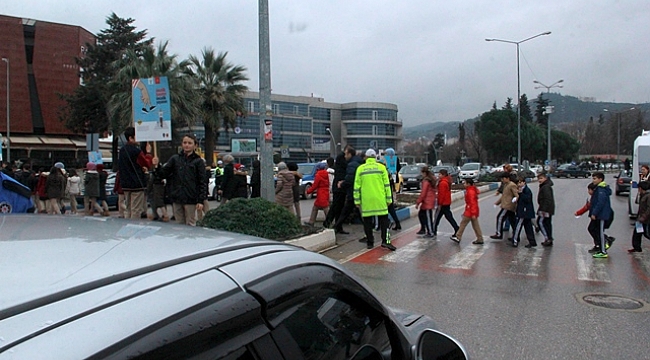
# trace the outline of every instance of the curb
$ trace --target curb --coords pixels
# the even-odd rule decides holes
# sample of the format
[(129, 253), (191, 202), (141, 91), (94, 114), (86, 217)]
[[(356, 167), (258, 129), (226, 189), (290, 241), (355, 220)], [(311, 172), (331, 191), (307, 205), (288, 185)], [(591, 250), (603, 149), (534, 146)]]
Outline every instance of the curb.
[(285, 243), (301, 247), (307, 250), (315, 252), (319, 252), (332, 247), (336, 245), (335, 231), (332, 229), (325, 229), (318, 233), (302, 237), (297, 239), (285, 241)]

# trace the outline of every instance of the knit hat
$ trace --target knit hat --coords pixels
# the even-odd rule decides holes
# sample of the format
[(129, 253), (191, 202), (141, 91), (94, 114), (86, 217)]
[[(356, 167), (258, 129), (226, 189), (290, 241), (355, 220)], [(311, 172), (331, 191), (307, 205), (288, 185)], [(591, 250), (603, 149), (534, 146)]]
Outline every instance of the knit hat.
[(317, 164), (316, 167), (317, 170), (322, 170), (327, 168), (327, 164), (323, 162), (321, 162)]
[(65, 167), (63, 163), (61, 162), (56, 162), (54, 165), (54, 167), (61, 169), (64, 169)]
[(366, 157), (376, 157), (376, 153), (374, 149), (368, 149), (365, 154)]
[(96, 166), (96, 170), (99, 172), (103, 171), (104, 169), (104, 165), (102, 164), (97, 164)]
[(88, 162), (86, 165), (86, 169), (89, 170), (96, 170), (96, 164), (92, 162)]
[(285, 162), (281, 162), (276, 166), (278, 166), (278, 170), (282, 170), (287, 169), (287, 166)]
[(239, 164), (235, 164), (234, 167), (237, 170), (244, 170), (245, 168), (245, 166), (241, 164), (237, 163)]

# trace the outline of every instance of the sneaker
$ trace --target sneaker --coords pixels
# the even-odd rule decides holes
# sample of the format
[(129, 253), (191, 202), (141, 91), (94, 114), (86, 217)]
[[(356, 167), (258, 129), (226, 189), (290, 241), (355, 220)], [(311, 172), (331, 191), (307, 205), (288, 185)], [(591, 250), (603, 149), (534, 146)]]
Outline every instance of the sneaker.
[(503, 239), (503, 236), (502, 236), (495, 234), (493, 235), (491, 235), (490, 238), (493, 239)]
[(608, 254), (606, 253), (601, 252), (597, 252), (592, 255), (593, 258), (608, 258)]
[(312, 223), (307, 222), (303, 222), (303, 225), (310, 227), (314, 227), (314, 224)]
[(606, 242), (605, 246), (606, 250), (609, 249), (615, 240), (615, 238), (606, 235)]
[(481, 245), (485, 243), (481, 240), (476, 240), (472, 242), (472, 244)]
[(425, 233), (425, 231), (423, 230), (418, 231), (416, 234), (419, 235), (424, 235)]
[(526, 244), (525, 247), (528, 248), (537, 247), (537, 243), (528, 243), (530, 244)]
[(435, 238), (435, 235), (431, 234), (426, 234), (422, 237), (425, 238)]
[(553, 241), (549, 240), (545, 240), (547, 241), (541, 242), (542, 246), (549, 247), (553, 246)]
[(601, 248), (597, 246), (595, 246), (591, 249), (587, 251), (590, 253), (599, 253), (601, 252)]
[(449, 238), (453, 241), (457, 243), (460, 243), (460, 239), (455, 235), (453, 235)]
[(374, 243), (367, 243), (367, 249), (373, 249), (374, 245)]
[(630, 253), (638, 252), (642, 252), (642, 249), (638, 249), (633, 248), (629, 249), (626, 251)]
[(395, 251), (396, 249), (397, 248), (393, 245), (388, 243), (383, 243), (382, 242), (381, 247), (388, 249), (392, 251)]

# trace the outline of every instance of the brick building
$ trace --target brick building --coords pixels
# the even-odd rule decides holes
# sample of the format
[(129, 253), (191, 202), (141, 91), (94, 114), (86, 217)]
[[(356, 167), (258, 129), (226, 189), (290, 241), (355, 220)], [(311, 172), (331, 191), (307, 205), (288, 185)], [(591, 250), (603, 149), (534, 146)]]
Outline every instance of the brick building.
[[(39, 165), (50, 165), (56, 161), (73, 162), (82, 157), (87, 158), (85, 136), (76, 135), (70, 132), (59, 119), (59, 110), (64, 103), (57, 94), (70, 93), (79, 85), (79, 69), (74, 59), (82, 56), (87, 43), (95, 43), (95, 38), (93, 34), (78, 26), (0, 15), (0, 57), (8, 59), (9, 79), (11, 160), (31, 158)], [(0, 131), (6, 138), (7, 126), (7, 83), (6, 79), (7, 61), (0, 63)], [(2, 148), (6, 159), (6, 147)]]

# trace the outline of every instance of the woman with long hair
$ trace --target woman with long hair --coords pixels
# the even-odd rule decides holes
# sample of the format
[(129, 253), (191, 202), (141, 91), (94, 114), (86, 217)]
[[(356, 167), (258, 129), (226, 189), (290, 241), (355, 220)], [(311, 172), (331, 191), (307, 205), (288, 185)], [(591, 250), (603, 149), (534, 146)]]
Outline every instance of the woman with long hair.
[(418, 209), (418, 217), (421, 225), (421, 229), (417, 234), (422, 235), (426, 238), (433, 238), (434, 236), (433, 232), (434, 224), (434, 211), (436, 207), (436, 201), (437, 195), (436, 193), (437, 179), (427, 166), (423, 166), (421, 170), (422, 177), (421, 186), (421, 192), (416, 202), (415, 208)]

